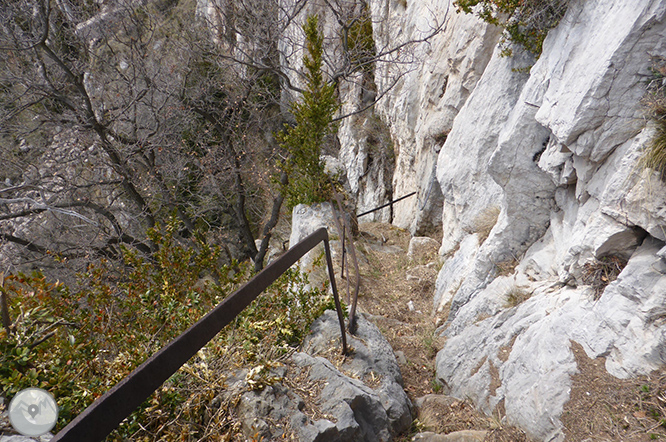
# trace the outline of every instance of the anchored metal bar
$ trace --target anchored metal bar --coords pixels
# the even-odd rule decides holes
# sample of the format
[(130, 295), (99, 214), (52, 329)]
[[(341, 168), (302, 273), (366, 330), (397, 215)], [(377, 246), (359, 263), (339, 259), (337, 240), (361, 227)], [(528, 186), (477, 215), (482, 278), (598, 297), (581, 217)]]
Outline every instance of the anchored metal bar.
[(389, 202), (380, 206), (370, 210), (357, 215), (357, 218), (367, 215), (376, 211), (384, 208), (409, 197), (414, 195), (417, 193), (416, 191), (409, 194), (403, 196), (395, 200)]
[(347, 348), (342, 311), (335, 282), (327, 230), (322, 227), (290, 249), (281, 257), (269, 265), (241, 288), (228, 297), (195, 324), (152, 356), (87, 408), (56, 435), (50, 442), (94, 442), (101, 441), (109, 434), (131, 413), (218, 333), (222, 328), (228, 324), (264, 290), (304, 255), (322, 241), (324, 242), (328, 269), (342, 335), (343, 354), (347, 354)]
[[(355, 268), (355, 279), (354, 294), (351, 303), (348, 321), (348, 329), (353, 335), (356, 331), (357, 324), (356, 319), (356, 310), (360, 285), (360, 273), (358, 261), (356, 255), (355, 248), (352, 236), (350, 233), (349, 240), (349, 252)], [(343, 250), (343, 256), (342, 263), (344, 267), (344, 256), (346, 248), (344, 234), (345, 231), (351, 231), (347, 218), (343, 215), (342, 218), (343, 222), (342, 226), (343, 236), (342, 246)], [(340, 194), (336, 193), (335, 196), (340, 215), (344, 213), (342, 207), (342, 203)], [(340, 223), (337, 216), (334, 216), (337, 228), (340, 230)], [(348, 302), (349, 300), (349, 279), (348, 277), (347, 282)], [(350, 273), (348, 270), (348, 276)]]

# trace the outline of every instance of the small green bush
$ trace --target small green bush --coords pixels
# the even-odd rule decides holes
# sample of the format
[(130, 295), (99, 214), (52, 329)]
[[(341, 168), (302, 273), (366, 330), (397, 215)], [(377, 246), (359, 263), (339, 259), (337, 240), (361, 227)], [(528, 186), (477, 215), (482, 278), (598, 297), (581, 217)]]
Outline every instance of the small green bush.
[[(252, 274), (248, 265), (236, 263), (229, 266), (218, 266), (219, 250), (198, 241), (189, 247), (178, 244), (174, 237), (178, 224), (174, 222), (150, 231), (151, 240), (160, 246), (159, 252), (149, 261), (125, 249), (123, 267), (104, 261), (92, 265), (80, 277), (80, 287), (75, 290), (60, 283), (47, 281), (41, 273), (8, 275), (0, 288), (9, 299), (10, 331), (0, 328), (0, 395), (10, 400), (21, 388), (42, 387), (54, 394), (60, 410), (56, 432), (151, 355), (207, 313)], [(263, 367), (270, 367), (300, 343), (314, 320), (333, 303), (322, 289), (306, 289), (306, 276), (290, 270), (260, 296), (214, 339), (186, 364), (116, 430), (107, 440), (177, 440), (181, 441), (216, 440), (225, 432), (236, 431), (229, 424), (233, 407), (212, 409), (211, 401), (225, 389), (225, 374), (241, 367), (254, 368), (255, 374), (249, 383), (253, 389), (270, 382)], [(206, 433), (205, 428), (211, 422), (221, 429), (214, 437)]]
[(371, 17), (369, 9), (366, 4), (357, 18), (356, 16), (347, 30), (345, 28), (346, 38), (343, 38), (343, 45), (346, 41), (346, 48), (353, 68), (362, 70), (369, 73), (373, 71), (374, 67), (373, 61), (376, 55), (376, 50), (373, 35), (373, 30)]
[(486, 22), (503, 28), (505, 32), (502, 42), (504, 46), (502, 55), (509, 56), (513, 53), (507, 43), (512, 42), (520, 45), (538, 57), (541, 53), (543, 42), (549, 30), (557, 26), (567, 9), (568, 0), (456, 0), (454, 4), (458, 12), (475, 13)]

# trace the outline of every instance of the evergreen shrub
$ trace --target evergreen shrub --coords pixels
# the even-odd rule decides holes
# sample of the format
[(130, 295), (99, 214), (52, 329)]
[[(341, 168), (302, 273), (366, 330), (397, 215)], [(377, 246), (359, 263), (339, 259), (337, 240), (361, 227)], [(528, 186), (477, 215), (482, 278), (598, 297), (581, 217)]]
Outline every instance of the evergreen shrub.
[(325, 163), (321, 160), (322, 147), (328, 136), (334, 134), (336, 128), (333, 122), (333, 117), (339, 107), (336, 95), (335, 85), (325, 81), (323, 73), (323, 36), (319, 29), (318, 16), (309, 16), (303, 26), (306, 44), (306, 54), (302, 57), (305, 70), (306, 87), (302, 94), (301, 100), (292, 104), (292, 113), (295, 119), (295, 125), (286, 127), (276, 135), (277, 141), (289, 152), (289, 158), (281, 164), (283, 170), (288, 173), (289, 183), (281, 187), (289, 209), (299, 204), (313, 204), (330, 200), (333, 194), (334, 186), (333, 178), (325, 172)]
[[(167, 225), (150, 230), (150, 237), (160, 248), (150, 261), (125, 249), (121, 267), (105, 260), (92, 264), (80, 277), (79, 288), (48, 280), (41, 273), (8, 275), (1, 281), (0, 290), (8, 298), (10, 329), (0, 328), (0, 395), (8, 402), (21, 388), (38, 387), (53, 393), (59, 408), (58, 431), (141, 363), (202, 317), (252, 275), (247, 264), (218, 265), (220, 251), (199, 241), (186, 247), (175, 240), (178, 223), (174, 221)], [(213, 400), (226, 390), (225, 376), (242, 367), (249, 369), (248, 388), (258, 389), (275, 381), (267, 369), (275, 366), (301, 342), (313, 321), (326, 309), (334, 306), (324, 287), (307, 288), (307, 277), (295, 270), (289, 270), (178, 371), (111, 434), (106, 440), (186, 441), (230, 440), (239, 430), (233, 423), (234, 404), (214, 404)], [(212, 435), (206, 428), (216, 428)]]
[(458, 12), (474, 13), (486, 22), (503, 28), (505, 32), (502, 42), (504, 47), (502, 52), (503, 56), (510, 56), (512, 52), (508, 44), (510, 42), (518, 44), (537, 56), (541, 55), (543, 42), (549, 30), (557, 26), (567, 9), (568, 0), (454, 0)]

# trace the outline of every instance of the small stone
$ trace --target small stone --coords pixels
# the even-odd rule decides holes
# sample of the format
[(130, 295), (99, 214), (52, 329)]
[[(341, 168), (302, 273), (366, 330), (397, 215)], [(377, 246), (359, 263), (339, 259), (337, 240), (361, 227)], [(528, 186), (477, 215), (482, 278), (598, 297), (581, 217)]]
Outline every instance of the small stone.
[(439, 242), (429, 237), (413, 237), (410, 241), (407, 254), (408, 258), (415, 262), (426, 263), (434, 260), (437, 256), (440, 245)]
[(407, 364), (407, 360), (405, 355), (403, 351), (399, 350), (398, 350), (394, 352), (399, 365), (405, 365)]

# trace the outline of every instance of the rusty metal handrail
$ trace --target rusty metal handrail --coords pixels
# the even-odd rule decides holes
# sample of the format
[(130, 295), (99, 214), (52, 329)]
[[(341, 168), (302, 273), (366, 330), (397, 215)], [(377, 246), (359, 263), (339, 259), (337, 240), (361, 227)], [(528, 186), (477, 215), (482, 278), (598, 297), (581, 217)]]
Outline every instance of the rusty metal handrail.
[(270, 285), (303, 256), (321, 242), (324, 242), (328, 271), (341, 330), (343, 354), (347, 354), (347, 348), (343, 317), (335, 280), (327, 230), (320, 228), (290, 249), (282, 256), (268, 266), (238, 290), (226, 298), (205, 316), (183, 333), (153, 355), (131, 373), (98, 399), (53, 437), (52, 442), (95, 442), (103, 440), (111, 432), (158, 388), (217, 334), (223, 327), (227, 325)]
[[(347, 219), (344, 215), (341, 198), (340, 194), (336, 193), (335, 198), (343, 222), (341, 227), (338, 217), (334, 213), (334, 218), (338, 232), (342, 231), (341, 235), (342, 239), (342, 263), (341, 278), (344, 274), (345, 257), (347, 248), (346, 245), (346, 237), (345, 233), (349, 230), (349, 250), (355, 270), (355, 277), (354, 294), (350, 306), (348, 321), (348, 329), (354, 335), (357, 326), (356, 317), (356, 311), (360, 286), (360, 271), (350, 226)], [(349, 280), (347, 277), (347, 297), (349, 303)], [(350, 274), (348, 269), (348, 275)]]
[(415, 191), (396, 199), (377, 207), (373, 209), (367, 211), (360, 214), (356, 215), (357, 218), (367, 215), (376, 211), (384, 208), (388, 206), (392, 206), (395, 203), (403, 200), (416, 194), (417, 192)]

